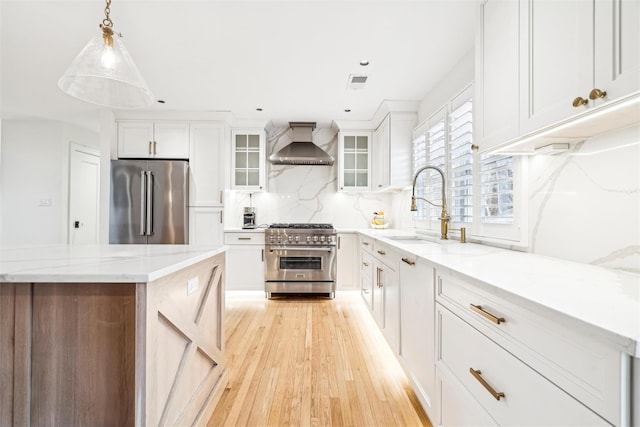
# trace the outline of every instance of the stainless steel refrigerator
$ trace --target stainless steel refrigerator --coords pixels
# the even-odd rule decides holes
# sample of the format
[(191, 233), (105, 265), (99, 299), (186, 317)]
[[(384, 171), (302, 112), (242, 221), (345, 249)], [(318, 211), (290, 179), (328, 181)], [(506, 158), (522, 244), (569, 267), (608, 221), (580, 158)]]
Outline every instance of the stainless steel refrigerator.
[(113, 244), (188, 244), (188, 161), (178, 160), (111, 160), (111, 185), (109, 242)]

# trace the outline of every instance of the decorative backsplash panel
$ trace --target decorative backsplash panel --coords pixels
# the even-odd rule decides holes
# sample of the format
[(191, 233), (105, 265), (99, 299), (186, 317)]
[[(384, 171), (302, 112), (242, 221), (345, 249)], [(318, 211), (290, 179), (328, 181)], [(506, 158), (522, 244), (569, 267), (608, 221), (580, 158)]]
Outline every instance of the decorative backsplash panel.
[[(336, 228), (347, 229), (368, 227), (374, 211), (390, 211), (391, 195), (387, 193), (364, 193), (356, 194), (337, 192), (338, 160), (338, 140), (336, 130), (331, 128), (316, 128), (313, 133), (313, 142), (333, 156), (336, 160), (333, 166), (289, 165), (272, 165), (267, 160), (267, 192), (251, 193), (251, 201), (249, 192), (227, 191), (225, 203), (225, 228), (239, 228), (242, 224), (242, 208), (251, 204), (256, 208), (257, 224), (268, 224), (276, 222), (320, 222), (333, 223)], [(267, 136), (267, 157), (291, 142), (292, 132), (288, 127), (269, 129)], [(388, 221), (393, 222), (393, 218), (389, 216)]]

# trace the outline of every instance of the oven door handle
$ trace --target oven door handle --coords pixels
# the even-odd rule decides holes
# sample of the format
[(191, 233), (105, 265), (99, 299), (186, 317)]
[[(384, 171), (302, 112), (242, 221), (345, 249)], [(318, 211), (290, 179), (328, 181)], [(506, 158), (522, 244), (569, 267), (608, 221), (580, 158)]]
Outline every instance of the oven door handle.
[(293, 247), (271, 247), (270, 246), (269, 251), (273, 252), (274, 251), (329, 251), (329, 252), (334, 250), (335, 248), (334, 246), (322, 247), (307, 247), (295, 246)]

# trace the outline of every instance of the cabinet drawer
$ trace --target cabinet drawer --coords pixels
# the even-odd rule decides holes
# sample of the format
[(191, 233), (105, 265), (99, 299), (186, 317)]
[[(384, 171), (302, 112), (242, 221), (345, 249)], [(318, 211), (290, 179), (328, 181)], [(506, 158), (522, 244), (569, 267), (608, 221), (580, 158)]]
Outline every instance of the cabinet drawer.
[(376, 240), (373, 243), (373, 254), (376, 259), (385, 264), (389, 267), (394, 271), (398, 271), (400, 259), (400, 255), (388, 246)]
[(445, 308), (437, 304), (438, 320), (438, 332), (441, 344), (438, 363), (439, 368), (451, 372), (499, 425), (531, 425), (596, 426), (608, 425), (606, 421), (491, 340)]
[(498, 343), (558, 386), (615, 425), (621, 423), (620, 415), (622, 362), (619, 354), (615, 349), (596, 339), (586, 331), (554, 312), (538, 306), (535, 312), (521, 301), (517, 303), (502, 296), (472, 285), (454, 274), (438, 274), (437, 301), (450, 309), (474, 327)]
[(361, 262), (360, 269), (362, 277), (367, 277), (370, 281), (373, 276), (373, 270), (374, 260), (371, 254), (363, 251), (361, 254)]
[(370, 238), (361, 235), (360, 238), (360, 242), (361, 250), (369, 252), (373, 252), (373, 244), (374, 240)]
[(260, 232), (226, 232), (224, 235), (224, 243), (228, 245), (264, 245), (265, 241), (264, 233)]

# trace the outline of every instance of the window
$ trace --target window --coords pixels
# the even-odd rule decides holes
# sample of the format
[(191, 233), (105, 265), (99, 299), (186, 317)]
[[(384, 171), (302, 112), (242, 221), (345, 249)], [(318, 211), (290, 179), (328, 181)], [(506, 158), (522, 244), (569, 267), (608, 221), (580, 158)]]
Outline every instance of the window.
[[(413, 173), (427, 165), (439, 167), (445, 173), (447, 207), (450, 218), (450, 228), (467, 227), (475, 236), (513, 240), (520, 240), (520, 235), (514, 226), (517, 222), (514, 195), (516, 191), (514, 172), (518, 163), (510, 156), (497, 156), (481, 155), (473, 151), (473, 111), (472, 88), (468, 86), (416, 129), (413, 142)], [(432, 204), (418, 199), (414, 222), (414, 227), (436, 231), (440, 229), (440, 223), (442, 182), (440, 175), (436, 171), (428, 170), (418, 176), (415, 191), (416, 197), (428, 199)]]

